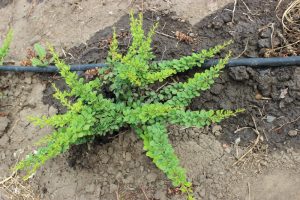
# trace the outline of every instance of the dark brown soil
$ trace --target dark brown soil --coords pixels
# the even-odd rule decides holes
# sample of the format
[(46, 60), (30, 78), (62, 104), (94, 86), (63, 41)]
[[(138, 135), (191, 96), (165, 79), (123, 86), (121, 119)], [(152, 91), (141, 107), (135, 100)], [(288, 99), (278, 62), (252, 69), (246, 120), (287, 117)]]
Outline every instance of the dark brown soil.
[[(249, 129), (245, 129), (239, 134), (233, 133), (237, 129), (243, 127), (254, 127), (252, 116), (265, 137), (265, 141), (273, 147), (280, 147), (287, 143), (292, 146), (299, 146), (299, 137), (292, 137), (288, 135), (288, 131), (300, 129), (299, 120), (279, 128), (282, 124), (295, 120), (300, 114), (300, 94), (299, 90), (300, 82), (300, 69), (295, 67), (262, 68), (256, 69), (243, 66), (226, 69), (211, 90), (204, 93), (193, 101), (190, 108), (194, 110), (201, 109), (230, 109), (245, 108), (246, 112), (234, 118), (222, 122), (225, 134), (218, 138), (232, 144), (240, 136), (242, 145), (247, 145), (256, 138), (256, 133)], [(280, 33), (281, 25), (275, 14), (276, 3), (272, 1), (245, 1), (248, 8), (254, 10), (250, 12), (243, 3), (238, 3), (233, 20), (231, 10), (233, 5), (229, 5), (203, 20), (194, 26), (187, 23), (178, 21), (173, 13), (166, 14), (149, 12), (145, 12), (145, 27), (150, 28), (154, 22), (159, 21), (158, 32), (174, 37), (176, 30), (192, 36), (195, 41), (191, 44), (180, 42), (174, 38), (158, 34), (154, 37), (153, 48), (158, 60), (176, 58), (204, 48), (208, 48), (228, 40), (233, 39), (235, 43), (228, 48), (233, 52), (233, 57), (239, 56), (246, 57), (261, 57), (267, 49), (275, 48), (283, 44), (278, 34), (274, 35), (271, 43), (271, 27), (267, 27), (269, 23), (274, 23), (274, 29)], [(113, 29), (109, 27), (98, 32), (85, 44), (69, 49), (73, 57), (68, 60), (72, 63), (90, 63), (105, 62), (108, 48), (108, 42)], [(125, 50), (130, 40), (128, 33), (128, 16), (124, 16), (115, 26), (120, 38), (120, 46)], [(181, 75), (182, 78), (192, 75), (195, 70)], [(262, 95), (264, 99), (257, 100), (255, 95)], [(287, 89), (287, 94), (280, 97), (280, 93)]]

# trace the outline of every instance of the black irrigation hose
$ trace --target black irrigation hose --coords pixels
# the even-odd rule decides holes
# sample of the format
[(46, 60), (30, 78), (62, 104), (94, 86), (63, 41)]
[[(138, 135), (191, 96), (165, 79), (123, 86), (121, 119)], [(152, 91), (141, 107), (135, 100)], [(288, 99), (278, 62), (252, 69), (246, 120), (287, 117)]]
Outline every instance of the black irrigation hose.
[[(256, 67), (275, 67), (296, 66), (300, 66), (300, 56), (292, 56), (290, 57), (285, 57), (263, 58), (247, 58), (231, 59), (226, 66), (229, 67), (245, 66)], [(25, 72), (47, 72), (49, 73), (54, 72), (58, 72), (58, 69), (54, 66), (40, 67), (26, 66), (0, 66), (0, 71), (4, 71)], [(98, 63), (100, 64), (89, 64), (71, 65), (71, 71), (84, 71), (90, 69), (96, 68), (97, 67), (101, 68), (106, 66), (106, 64), (102, 63)], [(208, 68), (218, 63), (218, 59), (213, 59), (215, 60), (210, 60), (204, 63), (202, 67), (204, 68)]]

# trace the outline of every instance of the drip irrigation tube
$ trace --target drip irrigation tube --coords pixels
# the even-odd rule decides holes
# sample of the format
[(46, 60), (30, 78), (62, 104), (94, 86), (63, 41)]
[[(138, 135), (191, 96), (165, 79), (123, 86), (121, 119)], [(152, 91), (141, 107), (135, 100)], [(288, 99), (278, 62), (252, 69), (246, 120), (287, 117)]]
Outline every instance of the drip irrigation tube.
[[(227, 67), (247, 66), (252, 67), (275, 67), (296, 66), (300, 66), (300, 56), (292, 56), (290, 57), (285, 57), (263, 58), (247, 58), (231, 59), (226, 66)], [(0, 66), (0, 71), (4, 71), (25, 72), (47, 72), (49, 73), (58, 72), (58, 70), (56, 66), (39, 67), (27, 66)], [(107, 65), (103, 63), (100, 63), (96, 64), (87, 64), (71, 65), (71, 71), (84, 71), (90, 69), (96, 68), (97, 67), (101, 68), (106, 66)], [(212, 59), (214, 60), (209, 60), (202, 65), (202, 68), (208, 68), (218, 63), (218, 59)]]

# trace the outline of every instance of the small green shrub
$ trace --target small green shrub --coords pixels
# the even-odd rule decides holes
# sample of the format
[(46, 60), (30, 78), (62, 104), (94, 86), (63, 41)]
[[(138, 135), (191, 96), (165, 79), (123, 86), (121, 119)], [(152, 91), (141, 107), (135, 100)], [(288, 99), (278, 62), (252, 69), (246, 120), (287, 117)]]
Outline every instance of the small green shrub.
[(10, 29), (7, 34), (5, 38), (1, 47), (0, 48), (0, 65), (3, 65), (4, 59), (7, 55), (9, 51), (10, 45), (13, 37), (13, 33), (12, 29)]
[(41, 44), (37, 43), (34, 46), (34, 50), (36, 55), (37, 56), (30, 59), (32, 63), (33, 66), (44, 67), (48, 65), (52, 62), (53, 62), (53, 58), (47, 58), (47, 54), (46, 50)]
[[(85, 143), (91, 141), (97, 136), (103, 136), (118, 130), (122, 127), (131, 127), (143, 141), (146, 155), (150, 157), (158, 168), (162, 170), (172, 182), (173, 186), (180, 187), (181, 191), (186, 194), (189, 200), (193, 199), (192, 183), (188, 181), (185, 170), (180, 166), (180, 162), (173, 149), (168, 139), (167, 124), (177, 124), (188, 127), (192, 126), (201, 127), (218, 122), (225, 118), (232, 116), (241, 111), (220, 110), (216, 111), (210, 110), (191, 111), (186, 108), (194, 97), (199, 96), (201, 91), (209, 89), (229, 59), (229, 54), (216, 65), (206, 70), (202, 73), (197, 73), (185, 83), (176, 82), (164, 87), (158, 91), (154, 90), (152, 86), (157, 81), (161, 82), (167, 78), (179, 72), (183, 72), (196, 66), (200, 67), (206, 59), (211, 58), (227, 46), (229, 42), (182, 58), (169, 61), (153, 62), (154, 56), (151, 49), (151, 41), (155, 31), (156, 25), (145, 35), (142, 25), (143, 21), (141, 13), (136, 19), (131, 13), (131, 33), (133, 38), (132, 43), (125, 55), (119, 53), (116, 33), (114, 32), (109, 54), (107, 59), (108, 67), (101, 69), (99, 77), (86, 83), (83, 78), (79, 78), (76, 73), (70, 71), (70, 67), (60, 60), (52, 47), (51, 50), (55, 63), (70, 89), (66, 91), (61, 91), (54, 86), (56, 92), (54, 96), (69, 110), (64, 114), (60, 114), (49, 117), (30, 118), (35, 125), (42, 127), (49, 125), (55, 128), (54, 132), (43, 139), (39, 142), (40, 148), (34, 153), (29, 155), (16, 166), (15, 170), (23, 169), (27, 171), (26, 179), (48, 160), (66, 151), (73, 145)], [(114, 98), (107, 98), (100, 88), (108, 87)], [(76, 101), (69, 101), (75, 97)]]

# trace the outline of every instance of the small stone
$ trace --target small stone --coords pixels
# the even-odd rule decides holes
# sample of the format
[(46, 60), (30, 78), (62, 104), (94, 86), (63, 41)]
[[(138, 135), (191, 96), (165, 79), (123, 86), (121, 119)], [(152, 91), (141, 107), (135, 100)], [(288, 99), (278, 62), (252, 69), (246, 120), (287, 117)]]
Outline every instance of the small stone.
[(293, 137), (297, 136), (298, 132), (297, 130), (290, 130), (288, 133), (289, 136)]
[(260, 161), (260, 164), (263, 166), (267, 166), (268, 164), (268, 162), (266, 161)]
[(113, 193), (118, 190), (118, 186), (114, 184), (111, 184), (110, 187), (110, 193)]
[(241, 143), (241, 138), (239, 137), (235, 139), (235, 145), (239, 145), (240, 141)]
[(229, 154), (231, 153), (231, 147), (228, 147), (224, 149), (225, 152)]
[(260, 100), (264, 97), (259, 93), (258, 92), (255, 96), (256, 101), (257, 100)]
[(95, 185), (93, 184), (89, 184), (91, 185), (87, 185), (85, 188), (85, 191), (88, 193), (93, 193), (95, 189)]
[(105, 155), (104, 155), (100, 158), (102, 158), (102, 162), (103, 164), (107, 164), (110, 158), (109, 156)]
[(125, 159), (127, 162), (131, 161), (131, 153), (127, 152), (126, 151)]
[(189, 33), (190, 38), (191, 37), (194, 37), (196, 35), (193, 33)]
[(200, 197), (204, 198), (206, 193), (205, 188), (202, 188), (200, 192), (199, 193)]
[(153, 173), (151, 173), (146, 176), (147, 181), (151, 183), (151, 182), (155, 182), (157, 178), (157, 174)]
[(212, 128), (212, 133), (216, 136), (220, 136), (221, 135), (222, 127), (219, 125), (214, 125)]
[(276, 117), (269, 115), (266, 117), (266, 119), (268, 123), (272, 123), (276, 118)]
[(109, 147), (108, 150), (108, 154), (111, 155), (112, 155), (114, 151), (113, 147)]
[(115, 174), (115, 169), (113, 167), (109, 166), (107, 169), (107, 173), (111, 174)]

